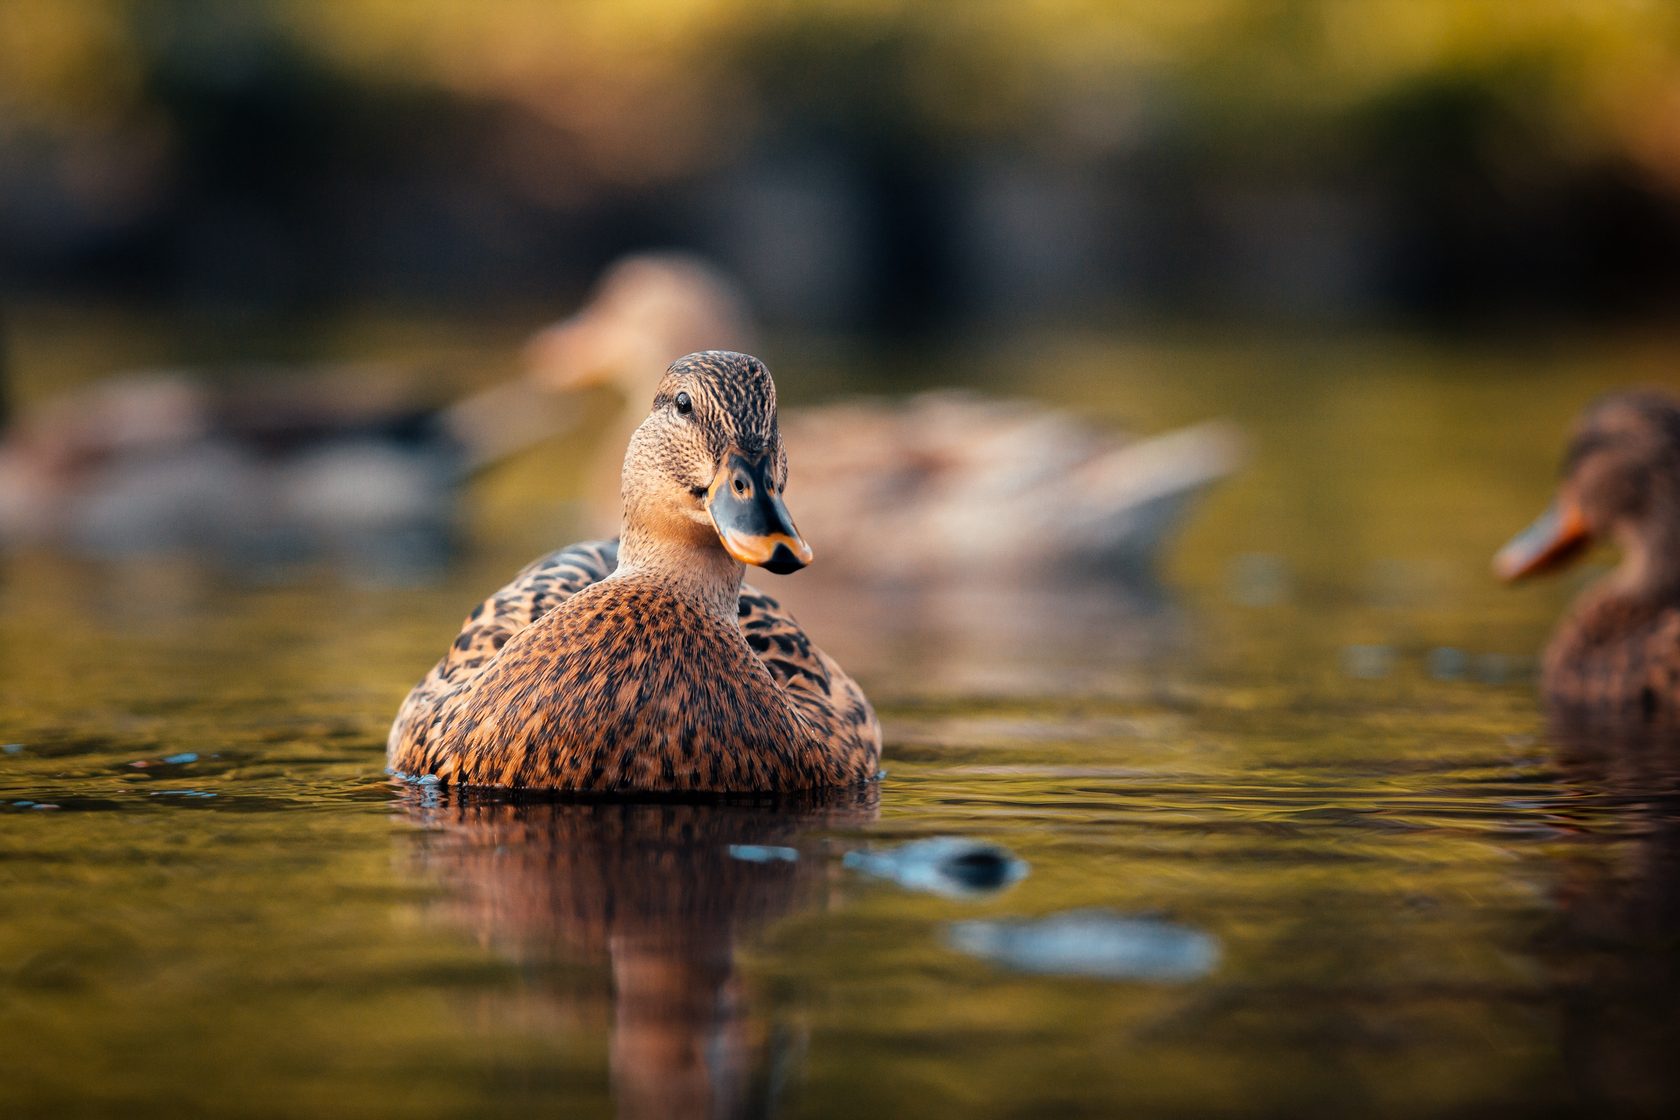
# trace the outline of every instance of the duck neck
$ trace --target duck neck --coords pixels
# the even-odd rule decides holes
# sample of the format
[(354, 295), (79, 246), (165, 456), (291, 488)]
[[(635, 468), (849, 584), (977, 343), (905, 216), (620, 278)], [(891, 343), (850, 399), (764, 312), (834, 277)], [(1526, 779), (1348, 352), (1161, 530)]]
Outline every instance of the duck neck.
[(1648, 517), (1642, 523), (1621, 525), (1614, 535), (1623, 558), (1606, 584), (1617, 598), (1650, 604), (1664, 605), (1680, 601), (1680, 503), (1672, 504), (1665, 502), (1662, 509), (1666, 515), (1672, 509), (1674, 516)]
[(674, 538), (647, 534), (626, 523), (621, 534), (617, 576), (628, 579), (652, 581), (721, 622), (736, 626), (744, 566), (724, 550), (714, 536), (710, 540)]
[(621, 492), (623, 457), (620, 449), (629, 446), (645, 417), (645, 402), (653, 396), (654, 386), (632, 386), (626, 381), (611, 383), (607, 391), (612, 398), (612, 412), (598, 444), (602, 454), (594, 468), (590, 499), (598, 528), (604, 531), (620, 523), (625, 506)]

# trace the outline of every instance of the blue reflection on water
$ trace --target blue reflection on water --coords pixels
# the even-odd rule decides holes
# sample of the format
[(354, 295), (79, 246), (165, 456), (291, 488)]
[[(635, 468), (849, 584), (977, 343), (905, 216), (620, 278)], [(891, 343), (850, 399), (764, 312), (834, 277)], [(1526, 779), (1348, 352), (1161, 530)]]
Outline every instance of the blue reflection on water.
[(1028, 872), (1028, 865), (1008, 851), (995, 845), (958, 837), (934, 837), (879, 851), (856, 851), (847, 853), (843, 860), (844, 866), (873, 877), (888, 880), (908, 889), (950, 897), (967, 897), (997, 892), (1024, 878)]
[(1203, 931), (1160, 919), (1122, 916), (1104, 909), (1070, 911), (1034, 920), (976, 920), (954, 923), (947, 931), (948, 944), (959, 950), (1021, 972), (1161, 981), (1187, 981), (1207, 975), (1216, 967), (1220, 956), (1218, 940)]

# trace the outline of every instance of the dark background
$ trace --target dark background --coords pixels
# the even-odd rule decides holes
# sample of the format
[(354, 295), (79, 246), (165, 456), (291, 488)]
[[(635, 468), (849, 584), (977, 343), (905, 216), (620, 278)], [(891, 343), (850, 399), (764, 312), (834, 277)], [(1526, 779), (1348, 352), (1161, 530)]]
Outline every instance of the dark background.
[(1680, 6), (1655, 1), (1208, 0), (1148, 3), (607, 2), (8, 0), (0, 8), (0, 222), (4, 290), (13, 298), (165, 305), (218, 318), (308, 315), (349, 305), (564, 308), (613, 257), (645, 246), (700, 249), (742, 278), (768, 322), (890, 339), (935, 336), (976, 325), (1186, 316), (1316, 322), (1394, 321), (1452, 328), (1662, 318), (1680, 284)]

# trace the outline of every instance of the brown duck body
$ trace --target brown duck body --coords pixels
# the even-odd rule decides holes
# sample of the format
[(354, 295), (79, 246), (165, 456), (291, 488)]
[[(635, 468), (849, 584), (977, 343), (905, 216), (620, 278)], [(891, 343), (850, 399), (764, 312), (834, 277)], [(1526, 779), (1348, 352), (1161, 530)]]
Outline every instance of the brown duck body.
[(1573, 610), (1549, 642), (1544, 656), (1541, 685), (1544, 697), (1561, 717), (1622, 722), (1633, 720), (1680, 723), (1680, 602), (1660, 603), (1614, 595), (1594, 595)]
[(851, 784), (873, 778), (879, 763), (879, 726), (861, 691), (769, 596), (743, 586), (734, 618), (718, 618), (648, 574), (609, 578), (616, 565), (616, 542), (592, 542), (559, 551), (535, 563), (475, 611), (448, 653), (411, 694), (390, 734), (390, 764), (400, 774), (436, 776), (453, 784), (539, 789), (639, 791), (768, 791)]
[(711, 351), (674, 363), (646, 421), (633, 438), (624, 471), (626, 504), (623, 540), (574, 545), (536, 561), (472, 612), (446, 655), (410, 694), (391, 729), (387, 752), (392, 770), (411, 776), (433, 775), (451, 784), (550, 790), (672, 792), (782, 791), (862, 783), (878, 772), (880, 726), (861, 691), (774, 600), (742, 584), (743, 561), (786, 572), (811, 558), (779, 497), (787, 482), (768, 371), (747, 356)]

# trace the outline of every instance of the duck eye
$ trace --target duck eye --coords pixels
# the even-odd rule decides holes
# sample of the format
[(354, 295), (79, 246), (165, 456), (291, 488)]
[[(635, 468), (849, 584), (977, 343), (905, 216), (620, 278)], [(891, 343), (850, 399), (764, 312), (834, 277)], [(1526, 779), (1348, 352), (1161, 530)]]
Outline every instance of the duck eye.
[(691, 414), (693, 406), (691, 398), (686, 392), (679, 392), (675, 397), (674, 403), (679, 414), (686, 415)]

